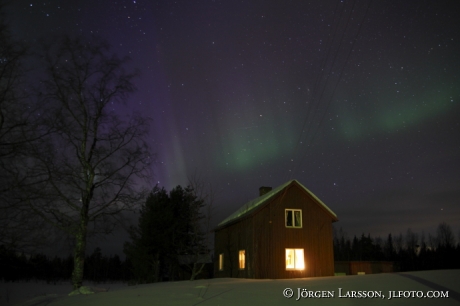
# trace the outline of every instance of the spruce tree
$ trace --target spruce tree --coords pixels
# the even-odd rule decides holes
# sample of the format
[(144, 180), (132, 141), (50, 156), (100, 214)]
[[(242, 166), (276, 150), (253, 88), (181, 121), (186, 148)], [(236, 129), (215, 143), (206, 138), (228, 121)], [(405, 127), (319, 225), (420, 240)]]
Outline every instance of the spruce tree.
[(197, 275), (203, 268), (196, 265), (198, 259), (206, 250), (204, 242), (204, 232), (201, 227), (201, 222), (204, 217), (201, 211), (204, 201), (196, 196), (192, 188), (177, 186), (168, 194), (164, 188), (156, 186), (149, 195), (146, 202), (141, 208), (138, 226), (130, 229), (131, 242), (125, 242), (124, 251), (132, 265), (132, 270), (136, 283), (147, 283), (165, 280), (175, 280), (182, 275), (184, 266), (189, 266), (193, 277)]

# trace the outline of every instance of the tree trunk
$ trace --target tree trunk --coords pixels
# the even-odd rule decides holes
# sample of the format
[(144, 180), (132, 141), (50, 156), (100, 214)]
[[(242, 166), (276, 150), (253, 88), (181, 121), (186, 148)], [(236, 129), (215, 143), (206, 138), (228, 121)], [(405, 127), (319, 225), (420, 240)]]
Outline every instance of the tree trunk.
[(154, 272), (153, 278), (153, 282), (155, 283), (160, 281), (160, 266), (159, 253), (156, 253), (154, 257), (153, 268), (153, 274)]
[(76, 242), (74, 258), (74, 268), (72, 274), (72, 282), (74, 290), (79, 289), (82, 285), (84, 270), (84, 265), (86, 249), (86, 239), (88, 220), (87, 216), (82, 215), (85, 213), (82, 213), (80, 225), (76, 234)]

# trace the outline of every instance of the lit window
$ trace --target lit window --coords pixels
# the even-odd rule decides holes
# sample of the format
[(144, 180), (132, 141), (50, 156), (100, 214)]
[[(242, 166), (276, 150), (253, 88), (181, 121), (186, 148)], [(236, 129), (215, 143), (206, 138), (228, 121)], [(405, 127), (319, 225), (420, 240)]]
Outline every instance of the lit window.
[(286, 270), (302, 270), (305, 268), (304, 259), (304, 250), (302, 249), (286, 249)]
[(239, 253), (239, 269), (245, 269), (245, 250), (240, 250)]
[(220, 254), (219, 255), (219, 271), (223, 271), (223, 260), (224, 254), (222, 253)]
[(285, 223), (286, 227), (301, 228), (302, 226), (302, 211), (299, 209), (286, 209), (285, 212)]

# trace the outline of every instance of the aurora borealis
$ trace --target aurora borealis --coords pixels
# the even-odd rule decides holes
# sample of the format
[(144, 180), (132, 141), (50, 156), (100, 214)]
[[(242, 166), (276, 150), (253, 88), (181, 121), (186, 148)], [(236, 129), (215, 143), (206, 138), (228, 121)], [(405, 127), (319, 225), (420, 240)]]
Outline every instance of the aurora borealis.
[(217, 0), (149, 1), (144, 0), (118, 1), (50, 1), (16, 0), (7, 6), (7, 19), (16, 38), (32, 44), (63, 32), (76, 35), (98, 35), (108, 40), (117, 54), (131, 56), (131, 68), (138, 68), (141, 73), (136, 82), (138, 90), (125, 106), (116, 106), (118, 113), (130, 108), (152, 118), (151, 146), (157, 154), (154, 182), (169, 189), (187, 182), (187, 177), (196, 172), (211, 182), (217, 194), (214, 219), (215, 225), (251, 198), (257, 197), (259, 186), (277, 186), (294, 177), (313, 192), (337, 214), (340, 221), (336, 224), (350, 235), (368, 233), (374, 236), (404, 233), (410, 227), (413, 231), (431, 233), (443, 220), (451, 225), (457, 238), (460, 232), (460, 103), (460, 32), (459, 5), (454, 1), (222, 1)]

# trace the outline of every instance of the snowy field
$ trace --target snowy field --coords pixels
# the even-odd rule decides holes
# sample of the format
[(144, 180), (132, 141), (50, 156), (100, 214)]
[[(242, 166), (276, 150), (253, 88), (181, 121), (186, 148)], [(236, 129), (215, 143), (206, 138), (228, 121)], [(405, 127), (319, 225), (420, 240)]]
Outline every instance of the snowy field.
[[(416, 272), (332, 277), (280, 280), (263, 280), (222, 278), (206, 280), (161, 283), (133, 286), (118, 283), (112, 284), (83, 284), (87, 286), (108, 289), (108, 291), (89, 295), (67, 296), (71, 289), (70, 284), (47, 285), (46, 283), (0, 283), (0, 305), (54, 306), (63, 305), (69, 306), (76, 305), (88, 306), (105, 305), (117, 306), (126, 305), (285, 305), (389, 305), (460, 305), (460, 270), (437, 270)], [(288, 295), (292, 293), (292, 298), (283, 297), (283, 293)], [(423, 296), (438, 296), (429, 298)], [(299, 293), (304, 296), (299, 298)]]

